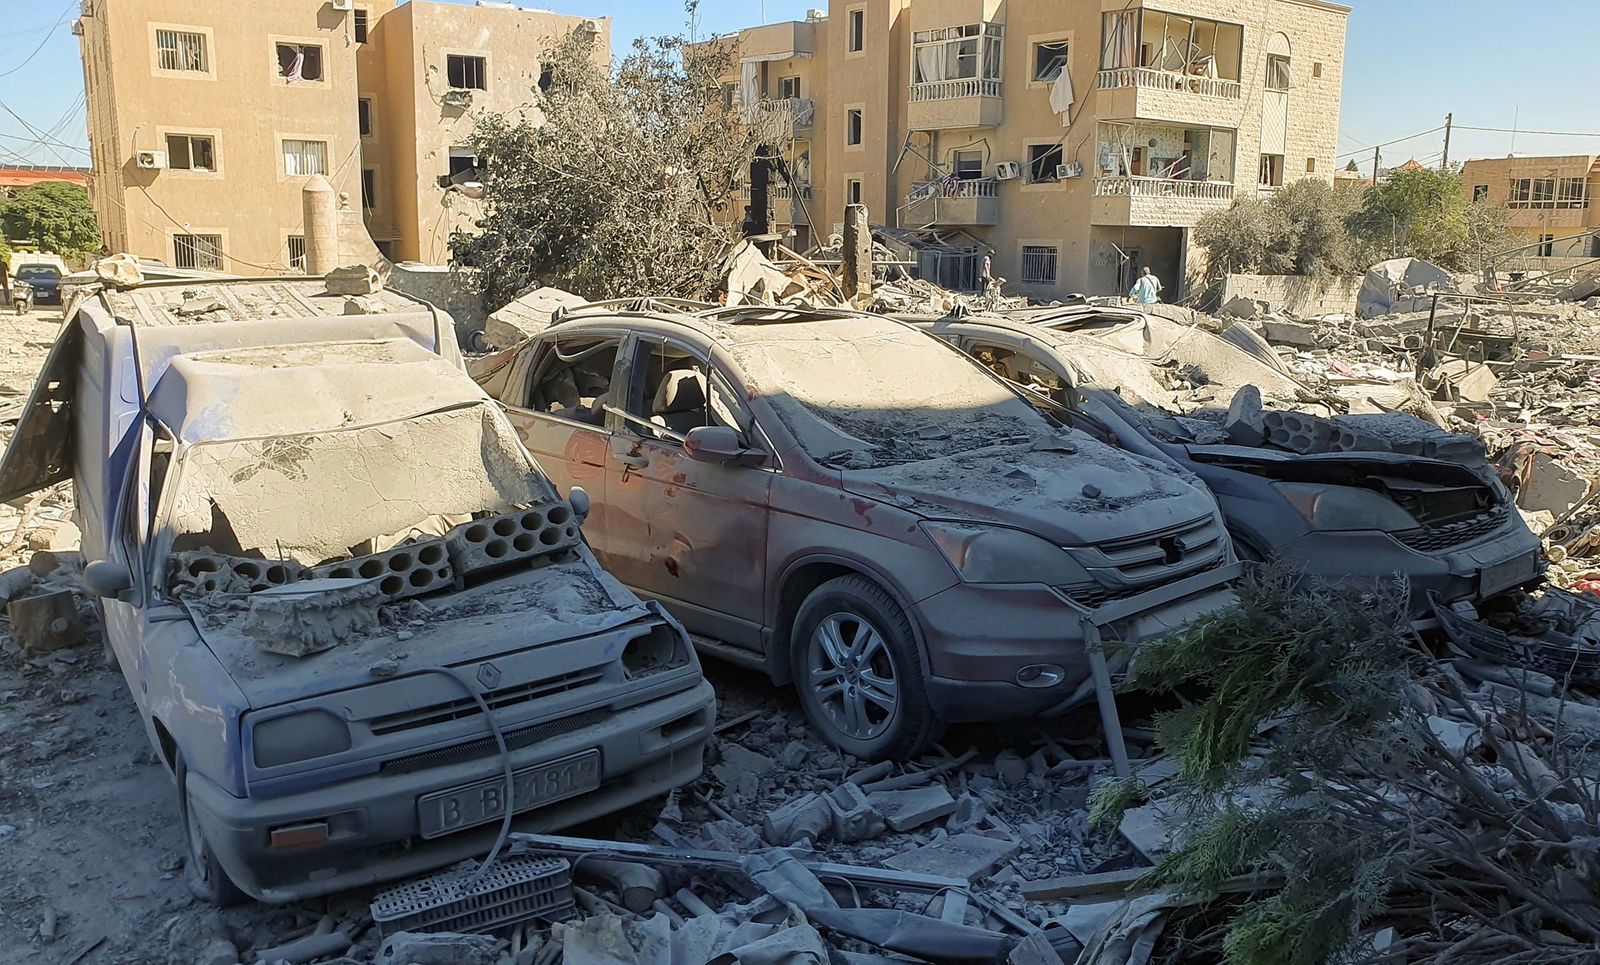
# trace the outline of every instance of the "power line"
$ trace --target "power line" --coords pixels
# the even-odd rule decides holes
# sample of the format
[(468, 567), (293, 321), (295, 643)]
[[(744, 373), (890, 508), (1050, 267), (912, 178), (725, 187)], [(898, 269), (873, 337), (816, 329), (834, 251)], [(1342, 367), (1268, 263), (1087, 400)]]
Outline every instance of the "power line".
[(1521, 135), (1533, 135), (1575, 137), (1600, 137), (1600, 132), (1570, 132), (1540, 131), (1482, 127), (1475, 127), (1460, 125), (1455, 125), (1458, 130), (1495, 133), (1505, 133)]
[(65, 20), (68, 14), (76, 4), (75, 0), (70, 0), (54, 24), (48, 29), (38, 45), (22, 62), (10, 69), (0, 73), (0, 77), (8, 76), (21, 70), (29, 64), (40, 52), (53, 36), (55, 31)]
[[(1433, 129), (1404, 137), (1398, 139), (1369, 146), (1360, 150), (1346, 152), (1336, 155), (1336, 159), (1365, 153), (1372, 150), (1398, 144), (1444, 131), (1444, 126), (1442, 125)], [(1455, 126), (1460, 129), (1460, 125)]]

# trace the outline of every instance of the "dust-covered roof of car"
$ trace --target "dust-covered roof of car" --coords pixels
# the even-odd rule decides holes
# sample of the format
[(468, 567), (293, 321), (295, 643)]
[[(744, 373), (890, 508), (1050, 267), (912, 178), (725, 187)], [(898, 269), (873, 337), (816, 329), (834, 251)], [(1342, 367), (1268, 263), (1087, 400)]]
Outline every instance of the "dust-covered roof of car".
[(150, 410), (184, 443), (315, 433), (402, 419), (465, 403), (485, 401), (487, 397), (458, 368), (409, 340), (398, 338), (384, 340), (312, 343), (212, 351), (174, 357), (151, 393)]
[(98, 296), (115, 317), (143, 326), (176, 326), (266, 319), (338, 316), (346, 313), (346, 302), (353, 298), (358, 301), (361, 314), (417, 313), (431, 311), (430, 306), (402, 294), (384, 289), (360, 297), (329, 294), (323, 278), (287, 278), (281, 279), (239, 278), (206, 280), (191, 279), (150, 283), (127, 289), (104, 289)]

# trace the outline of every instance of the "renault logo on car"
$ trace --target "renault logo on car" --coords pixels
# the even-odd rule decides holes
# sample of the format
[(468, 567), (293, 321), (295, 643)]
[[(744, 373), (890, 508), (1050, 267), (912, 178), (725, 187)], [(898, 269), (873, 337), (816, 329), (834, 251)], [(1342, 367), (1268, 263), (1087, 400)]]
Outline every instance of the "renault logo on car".
[(493, 689), (502, 678), (501, 671), (492, 663), (486, 662), (480, 665), (476, 675), (479, 682), (485, 689)]

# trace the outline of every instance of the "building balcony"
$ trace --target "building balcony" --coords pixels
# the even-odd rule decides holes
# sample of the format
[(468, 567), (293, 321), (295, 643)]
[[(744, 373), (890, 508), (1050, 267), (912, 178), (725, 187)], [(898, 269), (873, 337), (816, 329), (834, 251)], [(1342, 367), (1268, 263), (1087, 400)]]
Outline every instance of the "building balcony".
[(1101, 103), (1099, 114), (1104, 119), (1131, 120), (1153, 120), (1183, 123), (1215, 123), (1230, 127), (1237, 123), (1243, 87), (1238, 81), (1143, 68), (1102, 70), (1098, 75)]
[[(802, 225), (810, 223), (809, 208), (813, 192), (811, 183), (802, 183), (792, 186), (786, 182), (773, 181), (768, 190), (774, 218), (779, 224)], [(743, 185), (740, 190), (741, 201), (748, 202), (752, 199), (752, 191), (749, 185)]]
[(998, 225), (1000, 218), (999, 183), (995, 178), (982, 179), (950, 179), (916, 183), (901, 210), (901, 227), (947, 226), (956, 227), (985, 227)]
[[(785, 202), (793, 200), (797, 197), (801, 200), (808, 202), (812, 199), (812, 185), (808, 183), (802, 183), (792, 188), (788, 182), (773, 182), (768, 189), (769, 199), (774, 202)], [(742, 200), (749, 201), (752, 197), (752, 188), (748, 185), (744, 185), (740, 192)]]
[(1098, 177), (1094, 182), (1091, 223), (1100, 225), (1157, 226), (1192, 227), (1209, 213), (1225, 208), (1234, 201), (1236, 187), (1231, 182), (1130, 176)]
[(762, 115), (779, 117), (796, 129), (810, 128), (814, 125), (815, 107), (814, 101), (809, 98), (777, 98), (761, 100), (758, 104), (758, 109)]
[(1002, 84), (999, 80), (969, 78), (913, 84), (910, 89), (908, 120), (912, 130), (944, 130), (1000, 126), (1003, 117)]

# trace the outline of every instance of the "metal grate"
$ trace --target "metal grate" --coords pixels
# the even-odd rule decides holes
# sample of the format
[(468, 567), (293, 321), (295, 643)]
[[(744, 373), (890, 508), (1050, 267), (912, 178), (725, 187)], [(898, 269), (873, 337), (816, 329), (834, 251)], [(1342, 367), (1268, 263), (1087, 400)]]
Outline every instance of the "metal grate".
[[(603, 678), (605, 669), (596, 667), (485, 693), (483, 698), (492, 710), (496, 710), (589, 685)], [(430, 726), (461, 718), (480, 715), (481, 710), (475, 700), (462, 699), (375, 718), (369, 725), (375, 736)]]
[(1505, 522), (1509, 514), (1509, 506), (1503, 505), (1485, 514), (1444, 526), (1426, 527), (1394, 534), (1396, 539), (1410, 548), (1424, 552), (1437, 551), (1463, 545), (1478, 540), (1500, 528)]
[(1022, 246), (1021, 281), (1025, 283), (1035, 283), (1054, 284), (1057, 280), (1057, 265), (1058, 249), (1052, 246)]
[(222, 265), (221, 251), (221, 236), (214, 234), (179, 234), (174, 236), (174, 265), (179, 268), (199, 270), (221, 270)]
[(204, 35), (200, 33), (163, 29), (157, 29), (156, 40), (159, 68), (166, 70), (204, 72), (208, 70)]
[(531, 919), (560, 920), (570, 917), (574, 910), (571, 867), (565, 859), (512, 855), (501, 859), (470, 889), (466, 887), (476, 868), (476, 862), (466, 861), (444, 871), (378, 892), (370, 907), (371, 915), (385, 937), (402, 931), (429, 932), (485, 933)]
[[(380, 765), (380, 772), (388, 774), (409, 773), (459, 763), (476, 758), (485, 757), (498, 751), (498, 743), (490, 736), (441, 749), (389, 760)], [(611, 715), (610, 708), (599, 708), (555, 721), (507, 732), (504, 736), (508, 750), (513, 751), (602, 722)]]

